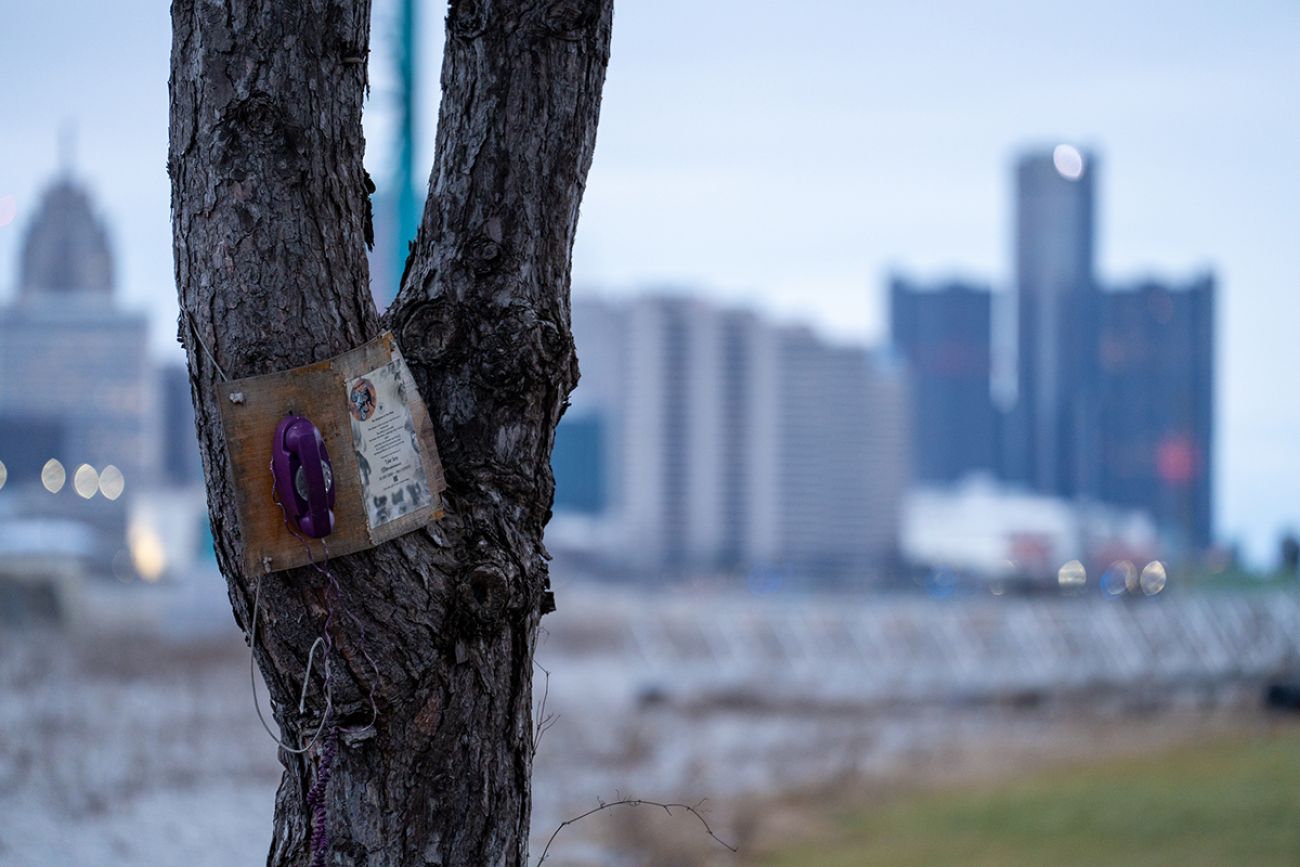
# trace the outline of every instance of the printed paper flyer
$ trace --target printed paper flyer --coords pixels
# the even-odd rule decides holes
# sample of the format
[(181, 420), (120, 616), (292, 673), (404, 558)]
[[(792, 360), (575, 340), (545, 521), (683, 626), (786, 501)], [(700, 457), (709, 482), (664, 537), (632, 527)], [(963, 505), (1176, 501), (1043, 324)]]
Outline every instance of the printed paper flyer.
[(348, 382), (348, 399), (354, 447), (360, 473), (363, 497), (369, 525), (373, 529), (434, 502), (422, 461), (415, 425), (407, 403), (407, 393), (415, 394), (415, 387), (403, 360), (399, 354), (386, 365)]

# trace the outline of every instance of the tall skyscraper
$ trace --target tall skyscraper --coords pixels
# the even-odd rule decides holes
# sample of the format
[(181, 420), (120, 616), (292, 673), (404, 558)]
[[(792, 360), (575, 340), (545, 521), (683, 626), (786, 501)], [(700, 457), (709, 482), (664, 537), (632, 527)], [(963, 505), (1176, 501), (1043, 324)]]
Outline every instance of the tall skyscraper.
[[(1025, 155), (1015, 165), (1015, 328), (999, 318), (994, 330), (989, 292), (957, 284), (922, 287), (897, 277), (890, 285), (892, 343), (908, 364), (912, 385), (912, 417), (918, 480), (947, 483), (974, 469), (995, 467), (1003, 480), (1079, 506), (1100, 503), (1144, 510), (1159, 526), (1169, 556), (1195, 554), (1212, 544), (1214, 281), (1209, 275), (1183, 285), (1150, 280), (1122, 289), (1106, 289), (1095, 273), (1095, 159), (1070, 145)], [(999, 373), (1014, 341), (1016, 359), (1014, 401), (1004, 412), (1009, 384)], [(996, 386), (997, 400), (990, 399), (990, 384)], [(998, 332), (1015, 338), (993, 341)]]
[(988, 287), (955, 281), (924, 286), (899, 276), (890, 281), (890, 324), (892, 345), (904, 360), (911, 385), (911, 426), (914, 475), (920, 482), (949, 483), (976, 472), (992, 474), (998, 470), (997, 417), (991, 394), (992, 302)]
[(1100, 497), (1110, 503), (1147, 509), (1168, 536), (1171, 548), (1181, 551), (1205, 549), (1212, 541), (1214, 361), (1214, 278), (1207, 274), (1181, 285), (1150, 281), (1103, 294), (1099, 365), (1100, 407), (1097, 455)]
[(1015, 227), (1015, 279), (1017, 295), (1017, 392), (1004, 459), (1009, 476), (1045, 493), (1067, 496), (1090, 492), (1096, 485), (1089, 472), (1088, 450), (1095, 439), (1090, 426), (1096, 412), (1093, 372), (1099, 301), (1094, 271), (1094, 187), (1097, 164), (1091, 155), (1064, 144), (1050, 153), (1032, 153), (1021, 158), (1016, 167)]

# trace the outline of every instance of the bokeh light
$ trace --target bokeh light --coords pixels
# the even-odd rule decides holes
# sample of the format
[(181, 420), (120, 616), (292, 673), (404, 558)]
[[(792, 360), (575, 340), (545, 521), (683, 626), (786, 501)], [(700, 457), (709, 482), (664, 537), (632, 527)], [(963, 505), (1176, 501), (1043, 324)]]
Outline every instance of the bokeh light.
[(128, 543), (130, 547), (131, 558), (136, 571), (143, 580), (152, 583), (158, 581), (166, 567), (166, 557), (163, 542), (154, 528), (142, 522), (137, 521), (132, 523), (128, 530)]
[(1084, 160), (1081, 152), (1074, 145), (1062, 144), (1056, 147), (1053, 152), (1053, 163), (1058, 173), (1067, 180), (1076, 181), (1081, 177), (1084, 171)]
[(104, 467), (103, 471), (99, 473), (98, 482), (100, 493), (110, 501), (118, 499), (124, 491), (124, 476), (116, 466), (111, 464)]
[(1062, 589), (1078, 589), (1086, 585), (1087, 577), (1086, 569), (1079, 560), (1071, 560), (1061, 566), (1058, 572), (1058, 583)]
[(1135, 565), (1127, 559), (1113, 562), (1103, 575), (1100, 582), (1103, 594), (1110, 598), (1117, 598), (1137, 588), (1138, 573)]
[(16, 198), (12, 195), (4, 195), (0, 197), (0, 228), (7, 226), (13, 222), (17, 212)]
[(1126, 578), (1126, 589), (1130, 595), (1137, 595), (1140, 591), (1139, 573), (1135, 565)]
[(0, 461), (0, 488), (2, 490), (7, 480), (7, 469), (3, 461)]
[(50, 459), (43, 467), (41, 473), (41, 483), (50, 493), (58, 493), (65, 484), (67, 475), (64, 466), (56, 459)]
[(76, 469), (73, 480), (73, 487), (77, 494), (84, 499), (89, 499), (96, 495), (99, 484), (99, 477), (94, 468), (86, 464), (82, 464)]
[(1148, 596), (1157, 595), (1165, 589), (1167, 582), (1167, 572), (1163, 563), (1159, 561), (1152, 561), (1146, 565), (1142, 571), (1139, 581), (1142, 592)]

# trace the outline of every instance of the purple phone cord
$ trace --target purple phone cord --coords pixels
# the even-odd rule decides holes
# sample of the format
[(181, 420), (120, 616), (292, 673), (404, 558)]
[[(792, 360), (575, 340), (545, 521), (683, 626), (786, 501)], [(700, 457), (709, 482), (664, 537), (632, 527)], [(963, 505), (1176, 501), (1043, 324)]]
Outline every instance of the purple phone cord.
[(331, 846), (327, 823), (325, 797), (331, 774), (333, 761), (336, 753), (338, 736), (338, 726), (332, 726), (324, 743), (317, 774), (317, 778), (306, 796), (306, 801), (312, 812), (312, 820), (310, 840), (312, 857), (310, 863), (311, 867), (325, 867), (325, 862)]
[[(272, 496), (281, 509), (287, 531), (301, 542), (306, 550), (310, 564), (326, 581), (326, 618), (322, 628), (323, 659), (328, 660), (334, 651), (332, 628), (336, 610), (340, 610), (358, 627), (360, 653), (373, 669), (375, 679), (369, 684), (368, 697), (373, 716), (365, 728), (373, 727), (379, 718), (375, 697), (375, 686), (381, 676), (379, 666), (369, 651), (364, 623), (347, 606), (337, 577), (329, 567), (329, 549), (324, 537), (320, 538), (324, 555), (324, 562), (317, 561), (309, 541), (295, 527), (278, 495), (275, 475), (272, 471)], [(313, 813), (310, 831), (311, 867), (324, 867), (331, 847), (326, 810), (326, 794), (337, 749), (339, 726), (331, 722), (320, 756), (316, 780), (307, 794), (306, 803)], [(330, 666), (326, 661), (324, 683), (327, 717), (331, 712), (333, 686)], [(293, 752), (307, 752), (309, 744), (301, 750)], [(327, 722), (323, 715), (322, 726)]]

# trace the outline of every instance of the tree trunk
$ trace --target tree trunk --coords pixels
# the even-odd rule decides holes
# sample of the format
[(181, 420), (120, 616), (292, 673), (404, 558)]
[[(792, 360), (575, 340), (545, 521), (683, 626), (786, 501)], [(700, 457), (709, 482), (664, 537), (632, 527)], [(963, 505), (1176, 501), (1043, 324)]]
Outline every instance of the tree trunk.
[[(170, 152), (175, 268), (214, 538), (236, 619), (248, 633), (254, 589), (261, 580), (261, 611), (255, 653), (286, 739), (309, 738), (324, 706), (315, 687), (300, 718), (296, 700), (310, 646), (324, 624), (326, 593), (320, 575), (306, 568), (260, 578), (241, 572), (241, 543), (220, 420), (222, 380), (286, 369), (328, 358), (393, 328), (431, 413), (448, 482), (445, 519), (374, 549), (332, 561), (345, 604), (365, 628), (369, 652), (382, 668), (377, 682), (364, 654), (357, 622), (334, 619), (336, 720), (360, 728), (369, 722), (372, 685), (380, 708), (376, 727), (341, 739), (325, 801), (333, 865), (522, 865), (527, 861), (532, 753), (532, 666), (537, 622), (549, 601), (547, 559), (542, 539), (554, 492), (549, 460), (556, 425), (578, 375), (570, 330), (569, 269), (579, 205), (592, 154), (611, 31), (612, 0), (454, 0), (448, 16), (436, 158), (423, 220), (393, 309), (379, 319), (369, 296), (365, 247), (371, 224), (361, 116), (367, 81), (370, 3), (339, 0), (173, 0)], [(301, 756), (279, 751), (283, 769), (268, 865), (308, 864), (312, 830), (307, 794), (319, 774), (320, 749)]]

